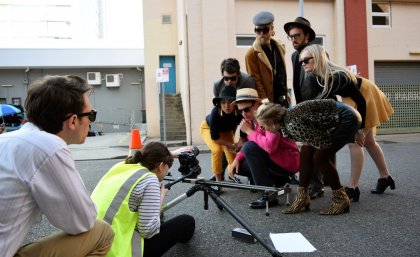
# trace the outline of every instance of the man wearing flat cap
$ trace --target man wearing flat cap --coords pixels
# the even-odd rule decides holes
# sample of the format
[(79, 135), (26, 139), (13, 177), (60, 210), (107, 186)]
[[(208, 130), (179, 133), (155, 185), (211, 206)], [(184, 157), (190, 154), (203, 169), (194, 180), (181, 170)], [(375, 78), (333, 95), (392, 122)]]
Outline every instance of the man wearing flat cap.
[(284, 55), (285, 57), (285, 46), (283, 43), (272, 38), (275, 35), (273, 21), (274, 23), (274, 17), (271, 12), (263, 11), (254, 16), (253, 20), (256, 37), (252, 47), (247, 52), (245, 58), (247, 72), (254, 78), (259, 98), (263, 99), (267, 98), (272, 102), (278, 103), (284, 106), (288, 106), (287, 87), (287, 81)]
[[(314, 40), (316, 35), (314, 30), (312, 29), (309, 21), (302, 17), (297, 17), (293, 22), (289, 22), (284, 25), (284, 29), (295, 50), (291, 57), (293, 65), (293, 87), (296, 103), (299, 103), (308, 100), (314, 99), (322, 92), (323, 88), (316, 82), (316, 78), (310, 73), (305, 73), (302, 65), (300, 62), (300, 52)], [(317, 170), (311, 173), (313, 174), (310, 184), (310, 195), (311, 199), (323, 196), (324, 186), (323, 177), (320, 171)], [(335, 162), (335, 157), (331, 161)]]

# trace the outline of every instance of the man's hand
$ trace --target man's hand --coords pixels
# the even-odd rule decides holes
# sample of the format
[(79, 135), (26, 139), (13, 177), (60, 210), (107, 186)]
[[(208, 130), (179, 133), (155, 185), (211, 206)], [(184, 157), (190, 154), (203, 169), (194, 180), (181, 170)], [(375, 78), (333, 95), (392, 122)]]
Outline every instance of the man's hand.
[(244, 119), (243, 118), (239, 125), (239, 127), (241, 130), (242, 131), (248, 135), (253, 132), (253, 130), (249, 122)]
[(193, 151), (193, 147), (191, 146), (184, 146), (186, 147), (182, 147), (175, 150), (171, 151), (171, 155), (176, 158), (181, 152), (186, 152), (184, 151), (191, 152)]

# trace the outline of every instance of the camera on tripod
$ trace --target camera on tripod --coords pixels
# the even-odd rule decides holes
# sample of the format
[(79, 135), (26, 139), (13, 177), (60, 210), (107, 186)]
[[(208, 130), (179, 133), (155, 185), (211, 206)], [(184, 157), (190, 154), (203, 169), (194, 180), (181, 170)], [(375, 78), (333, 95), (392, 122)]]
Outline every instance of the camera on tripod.
[(183, 175), (189, 175), (189, 178), (197, 178), (197, 177), (201, 172), (201, 167), (199, 166), (199, 162), (196, 158), (196, 157), (199, 153), (199, 149), (197, 147), (193, 147), (192, 152), (185, 151), (180, 153), (178, 156), (178, 161), (179, 159), (180, 166), (178, 170)]

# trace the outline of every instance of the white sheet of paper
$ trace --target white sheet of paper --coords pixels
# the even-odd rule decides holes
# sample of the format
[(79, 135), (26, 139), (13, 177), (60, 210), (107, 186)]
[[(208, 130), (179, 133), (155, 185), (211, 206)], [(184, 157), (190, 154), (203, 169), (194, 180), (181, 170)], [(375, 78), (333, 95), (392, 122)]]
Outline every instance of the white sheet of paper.
[(270, 233), (270, 237), (277, 251), (282, 252), (280, 253), (293, 252), (313, 252), (317, 250), (313, 246), (300, 232), (295, 232), (297, 233)]

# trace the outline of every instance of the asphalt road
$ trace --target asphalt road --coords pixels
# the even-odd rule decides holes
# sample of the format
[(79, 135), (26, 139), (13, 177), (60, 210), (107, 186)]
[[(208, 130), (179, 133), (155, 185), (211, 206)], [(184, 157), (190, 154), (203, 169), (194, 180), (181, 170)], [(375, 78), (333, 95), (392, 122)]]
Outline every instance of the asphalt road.
[[(361, 197), (359, 202), (351, 204), (350, 213), (336, 216), (321, 216), (318, 211), (329, 206), (331, 191), (327, 187), (325, 197), (312, 201), (311, 211), (292, 215), (281, 214), (281, 209), (285, 208), (285, 196), (279, 198), (281, 204), (270, 209), (270, 216), (265, 216), (265, 210), (253, 210), (248, 208), (248, 203), (256, 199), (260, 194), (238, 189), (226, 189), (221, 197), (238, 213), (266, 240), (270, 242), (269, 233), (301, 232), (318, 251), (311, 253), (283, 253), (283, 256), (329, 256), (333, 257), (344, 256), (420, 256), (420, 178), (419, 143), (388, 143), (384, 142), (382, 146), (386, 156), (389, 168), (396, 181), (396, 190), (388, 190), (382, 195), (373, 195), (368, 191), (375, 186), (378, 174), (372, 161), (368, 155), (360, 182)], [(164, 256), (192, 256), (270, 256), (269, 252), (259, 243), (249, 244), (231, 237), (231, 230), (241, 226), (228, 212), (219, 210), (210, 199), (208, 211), (203, 208), (203, 192), (199, 191), (165, 212), (165, 219), (187, 212), (196, 218), (196, 232), (189, 244), (176, 246)], [(77, 166), (88, 188), (91, 192), (101, 176), (114, 164), (120, 160), (113, 159), (109, 160), (78, 161)], [(337, 155), (338, 167), (343, 185), (348, 181), (350, 166), (348, 150), (346, 146)], [(27, 241), (35, 240), (56, 230), (44, 219), (41, 223), (36, 225), (28, 236)], [(168, 201), (187, 191), (193, 185), (188, 183), (179, 183), (173, 186), (168, 196)], [(204, 178), (210, 176), (210, 154), (202, 153), (198, 157)], [(177, 161), (171, 170), (172, 175), (179, 176)], [(296, 191), (293, 185), (293, 193)]]

